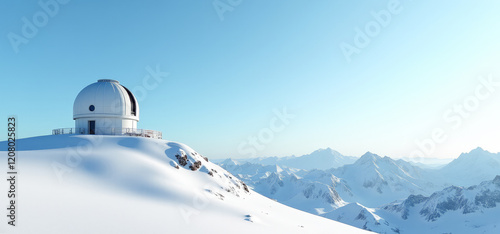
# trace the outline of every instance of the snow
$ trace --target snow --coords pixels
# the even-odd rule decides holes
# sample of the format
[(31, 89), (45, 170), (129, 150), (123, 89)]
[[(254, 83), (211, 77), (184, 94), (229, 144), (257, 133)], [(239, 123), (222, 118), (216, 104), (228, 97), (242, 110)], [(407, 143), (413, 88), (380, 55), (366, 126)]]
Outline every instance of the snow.
[[(0, 230), (9, 233), (264, 233), (362, 233), (366, 231), (288, 207), (265, 197), (251, 190), (246, 191), (241, 181), (217, 165), (206, 161), (204, 157), (184, 144), (164, 140), (119, 136), (57, 135), (22, 139), (18, 140), (19, 194), (17, 227)], [(184, 157), (189, 161), (183, 166), (177, 156)], [(197, 161), (201, 162), (201, 166), (196, 169)]]

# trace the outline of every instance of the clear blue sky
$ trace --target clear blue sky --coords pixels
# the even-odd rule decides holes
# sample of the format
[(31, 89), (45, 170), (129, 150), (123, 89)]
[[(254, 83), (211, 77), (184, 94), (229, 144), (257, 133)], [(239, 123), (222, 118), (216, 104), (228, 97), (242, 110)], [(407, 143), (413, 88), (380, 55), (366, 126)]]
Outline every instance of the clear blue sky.
[[(500, 1), (418, 1), (400, 0), (396, 12), (379, 24), (371, 12), (390, 12), (395, 3), (388, 1), (284, 1), (244, 0), (238, 5), (232, 6), (225, 0), (218, 1), (220, 9), (233, 9), (222, 14), (222, 21), (211, 1), (84, 1), (72, 0), (65, 4), (49, 5), (50, 16), (37, 1), (1, 1), (0, 6), (0, 62), (2, 118), (14, 113), (19, 117), (19, 136), (28, 137), (50, 134), (52, 129), (73, 126), (72, 105), (77, 93), (87, 85), (103, 78), (116, 79), (133, 91), (141, 88), (148, 67), (170, 73), (168, 77), (140, 100), (141, 114), (139, 128), (161, 130), (165, 139), (186, 143), (208, 157), (250, 157), (253, 151), (259, 156), (280, 156), (305, 154), (320, 148), (331, 147), (346, 155), (360, 156), (367, 151), (393, 157), (410, 156), (416, 149), (425, 152), (414, 142), (432, 138), (433, 130), (439, 127), (446, 140), (431, 147), (428, 143), (426, 157), (455, 157), (478, 146), (494, 152), (500, 151), (500, 86), (483, 87), (477, 77), (491, 75), (500, 82)], [(367, 35), (370, 41), (347, 59), (342, 50), (342, 43), (353, 45), (359, 30), (366, 34), (366, 26), (371, 36)], [(274, 110), (284, 109), (294, 116), (286, 126), (275, 120)], [(466, 102), (470, 107), (466, 117), (461, 117), (453, 108)], [(29, 32), (23, 17), (31, 23), (38, 20), (37, 33)], [(12, 34), (25, 38), (26, 43), (12, 44)], [(253, 145), (247, 139), (255, 135), (260, 146)], [(6, 129), (2, 126), (0, 140), (6, 140)], [(271, 125), (274, 130), (272, 139), (267, 135)], [(478, 88), (482, 101), (474, 95)], [(32, 35), (23, 36), (23, 29)]]

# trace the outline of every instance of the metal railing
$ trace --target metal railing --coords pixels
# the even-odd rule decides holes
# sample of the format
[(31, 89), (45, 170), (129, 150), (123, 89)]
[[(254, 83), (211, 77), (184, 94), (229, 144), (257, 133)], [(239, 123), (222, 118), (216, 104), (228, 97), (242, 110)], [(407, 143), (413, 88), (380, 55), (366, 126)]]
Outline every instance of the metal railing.
[[(95, 128), (94, 133), (96, 135), (122, 135), (142, 137), (160, 139), (162, 139), (162, 132), (153, 130), (140, 129), (132, 128), (114, 128), (108, 127), (110, 128)], [(84, 128), (61, 128), (52, 130), (52, 135), (73, 134), (91, 134)]]
[(72, 134), (85, 134), (85, 129), (79, 128), (59, 128), (61, 129), (56, 129), (52, 130), (52, 135)]

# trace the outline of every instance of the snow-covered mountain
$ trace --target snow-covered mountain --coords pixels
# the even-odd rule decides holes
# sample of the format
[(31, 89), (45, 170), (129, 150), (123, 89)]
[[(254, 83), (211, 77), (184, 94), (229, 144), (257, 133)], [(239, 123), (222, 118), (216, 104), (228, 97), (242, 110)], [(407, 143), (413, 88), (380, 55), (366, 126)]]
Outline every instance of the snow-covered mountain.
[(434, 191), (439, 187), (430, 182), (430, 178), (428, 178), (422, 169), (403, 160), (394, 160), (388, 157), (381, 157), (375, 154), (368, 152), (358, 159), (355, 163), (335, 169), (329, 171), (344, 182), (335, 187), (337, 191), (344, 200), (350, 202), (357, 202), (369, 207), (376, 207), (406, 197), (411, 194), (429, 194)]
[(358, 203), (351, 203), (328, 213), (322, 214), (322, 216), (361, 228), (380, 233), (500, 233), (500, 219), (498, 219), (500, 212), (500, 176), (496, 176), (494, 180), (486, 181), (474, 186), (466, 187), (451, 186), (435, 193), (428, 197), (421, 195), (411, 195), (406, 199), (385, 205), (380, 208), (368, 208)]
[(500, 233), (500, 196), (500, 176), (496, 176), (494, 180), (486, 181), (470, 187), (464, 187), (452, 186), (435, 193), (428, 197), (420, 195), (412, 195), (403, 201), (390, 204), (383, 207), (378, 214), (386, 218), (390, 223), (398, 225), (401, 233), (427, 233), (431, 232), (438, 233)]
[[(242, 163), (238, 160), (228, 159), (220, 163), (222, 167), (236, 175), (260, 193), (278, 201), (296, 208), (299, 206), (288, 203), (280, 196), (275, 193), (283, 187), (268, 185), (276, 180), (266, 179), (272, 174), (276, 174), (280, 183), (288, 183), (294, 181), (293, 178), (289, 178), (292, 174), (300, 180), (300, 184), (294, 184), (299, 187), (289, 190), (298, 193), (306, 187), (318, 182), (333, 187), (336, 192), (344, 200), (348, 202), (356, 202), (371, 207), (377, 207), (408, 196), (412, 194), (420, 194), (429, 195), (436, 190), (444, 188), (444, 182), (434, 183), (435, 176), (431, 176), (428, 171), (403, 160), (394, 160), (388, 157), (381, 157), (375, 154), (368, 152), (353, 163), (337, 168), (326, 170), (307, 170), (291, 168), (286, 166), (270, 165), (262, 165), (248, 162)], [(266, 189), (274, 189), (270, 192)], [(309, 207), (307, 211), (312, 210)]]
[(275, 165), (306, 170), (319, 169), (323, 170), (327, 169), (340, 167), (347, 164), (350, 164), (356, 161), (356, 157), (349, 156), (345, 156), (338, 152), (330, 148), (316, 150), (309, 154), (297, 157), (296, 156), (282, 157), (266, 157), (243, 159), (238, 159), (238, 161), (243, 162), (249, 162), (254, 164), (269, 165)]
[[(363, 230), (313, 215), (288, 207), (266, 198), (248, 188), (242, 181), (187, 146), (182, 144), (163, 140), (121, 136), (57, 135), (22, 139), (17, 139), (19, 176), (18, 222), (16, 227), (3, 230), (9, 233), (329, 233), (333, 232), (346, 233), (361, 233)], [(6, 157), (7, 153), (3, 150), (0, 154)]]
[(468, 153), (463, 153), (457, 158), (441, 169), (437, 171), (436, 177), (440, 177), (442, 181), (448, 185), (465, 186), (470, 186), (492, 178), (500, 174), (500, 153), (492, 153), (482, 149), (483, 148), (477, 148)]
[(264, 165), (249, 163), (242, 164), (235, 160), (228, 159), (221, 163), (222, 167), (236, 175), (257, 192), (267, 197), (292, 207), (314, 214), (322, 215), (330, 212), (348, 203), (357, 203), (371, 207), (378, 207), (399, 199), (403, 199), (412, 194), (431, 194), (436, 186), (427, 181), (423, 170), (403, 160), (394, 160), (388, 157), (383, 157), (370, 153), (366, 153), (354, 163), (336, 169), (324, 170), (314, 170), (310, 171), (272, 165)]
[(283, 204), (314, 214), (322, 214), (333, 210), (346, 204), (339, 196), (334, 188), (341, 181), (331, 174), (320, 170), (307, 171), (298, 169), (292, 169), (275, 165), (266, 166), (258, 164), (248, 163), (241, 164), (234, 160), (228, 159), (219, 164), (225, 169), (236, 175), (257, 192), (269, 198), (277, 201)]
[[(500, 200), (500, 177), (499, 163), (499, 155), (478, 148), (462, 155), (445, 166), (440, 168), (431, 167), (424, 169), (404, 160), (395, 160), (388, 157), (382, 157), (369, 152), (353, 163), (337, 168), (325, 170), (306, 170), (274, 165), (262, 165), (250, 163), (239, 163), (233, 160), (226, 161), (222, 166), (232, 172), (238, 172), (238, 176), (250, 186), (265, 196), (299, 209), (361, 228), (381, 233), (498, 233), (500, 209), (496, 207)], [(335, 202), (330, 203), (318, 196), (303, 196), (308, 187), (319, 188), (317, 195), (327, 190)], [(486, 176), (490, 179), (495, 177), (495, 180), (481, 183)], [(480, 185), (463, 188), (460, 184), (471, 185), (475, 183)], [(458, 222), (462, 225), (453, 225)]]
[(299, 177), (294, 174), (284, 173), (271, 173), (270, 175), (252, 184), (254, 187), (255, 191), (265, 196), (278, 201), (286, 205), (314, 214), (320, 214), (331, 211), (346, 204), (337, 193), (334, 188), (335, 183), (338, 179), (331, 175), (328, 181), (310, 180), (306, 178)]

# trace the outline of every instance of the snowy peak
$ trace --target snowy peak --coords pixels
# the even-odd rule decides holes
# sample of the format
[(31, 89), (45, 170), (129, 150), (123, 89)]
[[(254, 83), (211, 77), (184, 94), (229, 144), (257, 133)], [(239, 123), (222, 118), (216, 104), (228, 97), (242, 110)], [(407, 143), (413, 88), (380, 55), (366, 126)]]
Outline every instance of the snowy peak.
[(498, 186), (500, 186), (500, 175), (497, 175), (492, 182), (494, 182), (492, 183)]
[(306, 170), (319, 169), (326, 170), (324, 169), (336, 168), (348, 164), (353, 163), (356, 159), (353, 157), (345, 156), (338, 152), (330, 148), (324, 149), (319, 149), (309, 154), (304, 155), (299, 157), (290, 157), (280, 158), (276, 163), (277, 165), (290, 167), (293, 168), (297, 168)]
[(343, 155), (337, 151), (332, 149), (328, 147), (329, 148), (321, 148), (309, 154), (310, 156), (313, 155), (321, 155), (332, 156), (343, 157)]
[(340, 188), (337, 186), (337, 190), (343, 199), (349, 202), (358, 202), (371, 207), (375, 207), (406, 197), (410, 194), (419, 193), (430, 194), (432, 185), (421, 176), (424, 174), (421, 169), (403, 160), (395, 161), (388, 157), (381, 157), (373, 153), (367, 152), (353, 164), (345, 166), (332, 170), (333, 174), (344, 181), (347, 187)]
[(474, 149), (467, 153), (463, 153), (455, 160), (453, 161), (460, 160), (471, 160), (477, 158), (489, 158), (494, 157), (499, 155), (495, 154), (494, 154), (488, 151), (481, 148), (482, 147), (476, 147), (478, 148)]
[(470, 154), (483, 153), (489, 153), (491, 152), (487, 151), (480, 147), (478, 147), (474, 149), (470, 152)]
[(460, 156), (441, 169), (439, 171), (444, 178), (447, 178), (451, 184), (462, 186), (470, 186), (478, 183), (482, 181), (488, 180), (500, 173), (500, 153), (492, 153), (481, 148), (476, 148), (470, 152), (461, 154)]
[(237, 161), (230, 158), (229, 158), (227, 159), (226, 159), (220, 163), (220, 165), (229, 166), (234, 166), (239, 165), (239, 161), (238, 163)]
[(372, 152), (367, 152), (358, 159), (355, 163), (356, 164), (360, 165), (370, 163), (375, 163), (379, 160), (383, 158), (379, 156), (379, 155), (371, 153)]
[(336, 168), (344, 165), (353, 163), (356, 159), (355, 157), (345, 156), (338, 152), (330, 148), (320, 149), (313, 152), (307, 155), (302, 156), (291, 160), (297, 166), (301, 164), (305, 164), (305, 167), (297, 167), (303, 169), (307, 170), (314, 169), (325, 169)]

